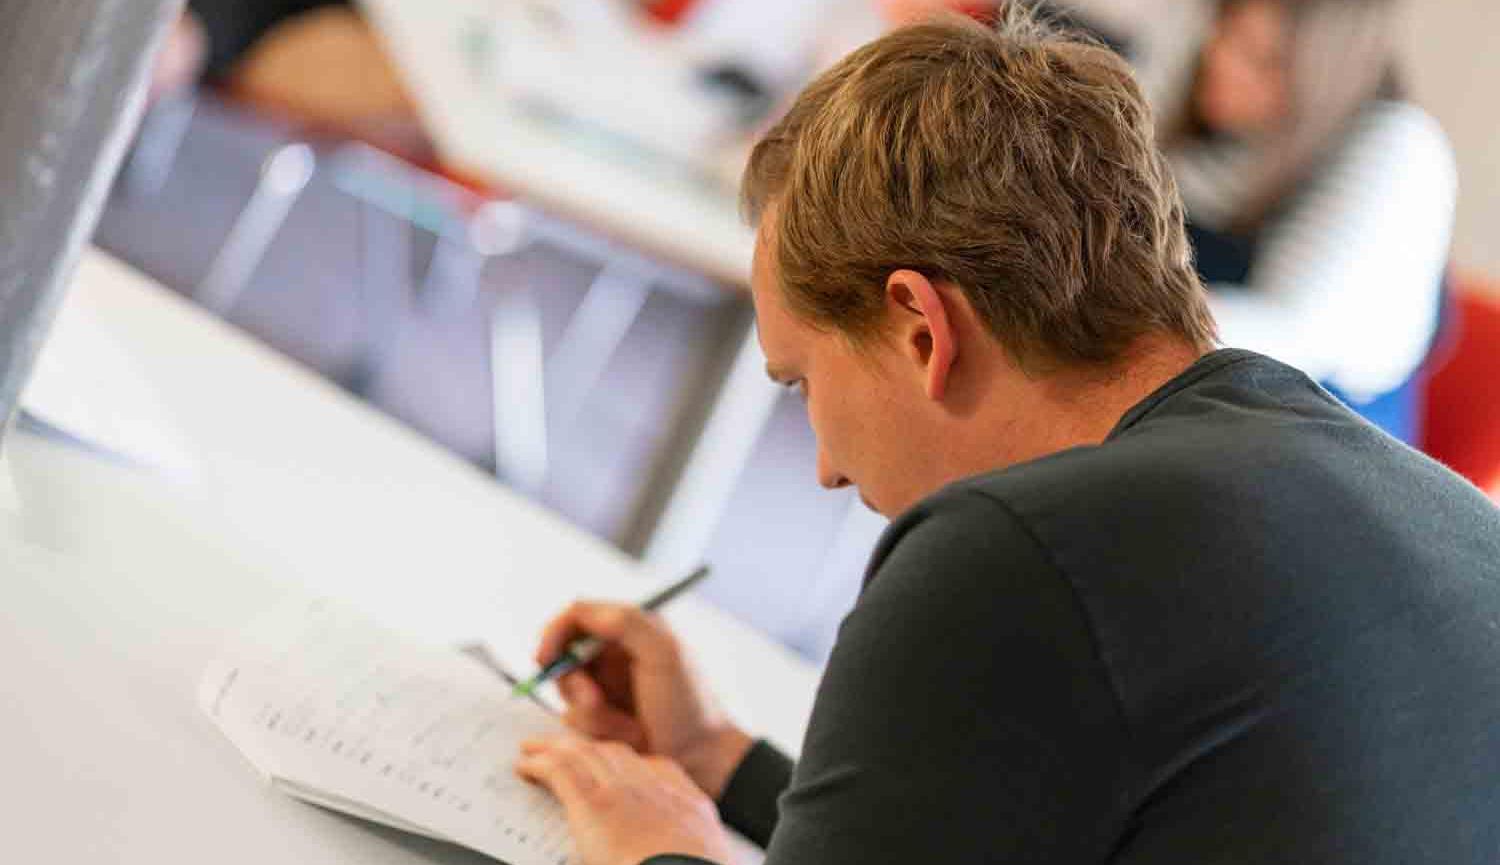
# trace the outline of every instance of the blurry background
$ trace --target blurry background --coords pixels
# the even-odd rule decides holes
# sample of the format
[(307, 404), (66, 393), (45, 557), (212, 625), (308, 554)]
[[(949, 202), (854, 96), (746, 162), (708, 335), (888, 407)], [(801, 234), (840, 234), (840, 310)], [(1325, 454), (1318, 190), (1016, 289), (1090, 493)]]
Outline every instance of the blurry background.
[[(158, 63), (151, 105), (98, 229), (95, 243), (591, 532), (668, 570), (706, 559), (717, 569), (705, 595), (815, 661), (825, 657), (883, 523), (848, 491), (824, 492), (814, 482), (815, 445), (799, 402), (763, 380), (746, 293), (751, 232), (736, 219), (734, 183), (750, 144), (812, 74), (862, 42), (941, 3), (888, 0), (364, 0), (193, 0)], [(1180, 168), (1201, 257), (1230, 343), (1254, 348), (1257, 322), (1320, 348), (1298, 362), (1368, 417), (1494, 490), (1500, 487), (1500, 411), (1492, 386), (1500, 361), (1492, 296), (1500, 299), (1500, 106), (1500, 57), (1486, 48), (1500, 19), (1493, 0), (1406, 4), (1376, 0), (1056, 0), (1046, 11), (1117, 46), (1137, 67), (1163, 121), (1163, 142)], [(966, 3), (961, 10), (983, 17), (987, 3)]]
[(1487, 35), (1500, 25), (1500, 6), (1480, 0), (1447, 0), (1436, 4), (1410, 4), (1403, 10), (1400, 49), (1410, 71), (1415, 95), (1420, 104), (1436, 116), (1453, 141), (1459, 160), (1461, 183), (1454, 249), (1456, 260), (1493, 276), (1500, 275), (1500, 243), (1496, 242), (1500, 224), (1500, 151), (1494, 144), (1500, 140), (1500, 113), (1495, 107), (1494, 88), (1500, 81), (1500, 55), (1487, 48)]

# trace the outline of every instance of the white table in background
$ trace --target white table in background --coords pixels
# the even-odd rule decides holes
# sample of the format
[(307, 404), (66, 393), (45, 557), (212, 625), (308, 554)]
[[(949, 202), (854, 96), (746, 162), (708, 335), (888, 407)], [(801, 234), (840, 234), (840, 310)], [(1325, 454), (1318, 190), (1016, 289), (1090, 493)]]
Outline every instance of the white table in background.
[(445, 163), (508, 189), (521, 198), (604, 233), (644, 253), (735, 287), (747, 285), (753, 249), (753, 233), (740, 218), (733, 190), (694, 171), (608, 141), (580, 134), (575, 128), (544, 119), (503, 99), (499, 84), (486, 71), (480, 49), (494, 8), (490, 0), (360, 0), (395, 60)]
[[(290, 800), (269, 790), (195, 707), (196, 678), (224, 635), (291, 590), (341, 597), (425, 639), (442, 642), (486, 637), (506, 659), (522, 657), (544, 619), (575, 595), (635, 598), (669, 574), (648, 574), (627, 558), (500, 487), (483, 474), (111, 260), (92, 253), (82, 267), (45, 352), (66, 352), (71, 370), (100, 363), (89, 397), (105, 444), (128, 448), (139, 436), (111, 441), (110, 419), (150, 410), (125, 426), (171, 431), (148, 439), (178, 445), (171, 474), (149, 471), (17, 431), (6, 442), (7, 489), (0, 489), (0, 663), (6, 685), (0, 732), (7, 759), (0, 804), (10, 816), (6, 854), (24, 862), (217, 863), (479, 861), (463, 851), (377, 830)], [(690, 597), (668, 615), (735, 716), (785, 746), (799, 743), (817, 673), (779, 646)], [(71, 396), (32, 392), (28, 403), (55, 406)], [(143, 387), (153, 392), (148, 406), (132, 405)]]

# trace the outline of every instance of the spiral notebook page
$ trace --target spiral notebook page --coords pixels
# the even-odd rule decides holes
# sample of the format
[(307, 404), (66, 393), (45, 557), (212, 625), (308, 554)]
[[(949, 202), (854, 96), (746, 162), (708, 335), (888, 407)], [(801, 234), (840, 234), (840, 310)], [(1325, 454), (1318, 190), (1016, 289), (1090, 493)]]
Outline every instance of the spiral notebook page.
[(559, 722), (536, 704), (512, 698), (492, 673), (458, 654), (413, 644), (328, 600), (291, 602), (255, 623), (206, 673), (200, 685), (201, 706), (251, 762), (290, 795), (364, 818), (471, 847), (513, 865), (571, 865), (572, 849), (561, 808), (547, 793), (517, 778), (512, 770), (522, 739), (560, 730)]

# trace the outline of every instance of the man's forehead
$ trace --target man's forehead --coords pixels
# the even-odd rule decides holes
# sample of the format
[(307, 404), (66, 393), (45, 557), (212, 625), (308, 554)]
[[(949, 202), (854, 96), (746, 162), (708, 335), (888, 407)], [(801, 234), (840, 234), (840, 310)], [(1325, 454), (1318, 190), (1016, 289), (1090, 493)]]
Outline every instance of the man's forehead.
[(792, 366), (801, 350), (799, 342), (803, 334), (784, 304), (775, 263), (775, 242), (769, 214), (762, 217), (757, 233), (751, 283), (752, 306), (754, 313), (758, 339), (767, 360), (766, 373), (773, 381), (784, 382), (797, 378), (798, 374)]
[(768, 225), (768, 218), (762, 218), (756, 233), (752, 261), (750, 285), (753, 304), (758, 317), (761, 312), (760, 308), (777, 284), (775, 265), (775, 243)]
[(754, 237), (754, 247), (752, 268), (769, 268), (774, 264), (776, 243), (773, 218), (768, 212), (757, 224)]

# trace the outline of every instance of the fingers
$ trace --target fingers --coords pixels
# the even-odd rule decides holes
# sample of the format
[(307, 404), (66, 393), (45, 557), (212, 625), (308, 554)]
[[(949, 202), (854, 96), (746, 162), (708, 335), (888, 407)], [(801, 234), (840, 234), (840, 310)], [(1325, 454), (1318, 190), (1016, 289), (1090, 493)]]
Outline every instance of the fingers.
[(651, 756), (645, 758), (647, 764), (653, 773), (679, 787), (685, 786), (697, 790), (696, 784), (676, 760), (660, 756)]
[(557, 658), (566, 648), (569, 642), (581, 635), (593, 636), (619, 644), (637, 661), (649, 664), (676, 663), (678, 655), (675, 638), (658, 617), (631, 605), (605, 602), (578, 601), (571, 605), (545, 627), (536, 655), (538, 663), (545, 664)]
[(605, 783), (612, 771), (610, 761), (605, 758), (603, 750), (592, 743), (569, 736), (560, 736), (551, 738), (525, 741), (521, 746), (522, 756), (516, 765), (516, 771), (521, 777), (545, 787), (568, 807), (589, 796)]
[(593, 785), (590, 779), (577, 762), (561, 757), (557, 751), (541, 747), (528, 748), (523, 745), (523, 755), (516, 763), (516, 772), (521, 778), (546, 788), (567, 807), (584, 796)]
[(556, 737), (525, 742), (515, 771), (555, 793), (567, 812), (569, 824), (581, 861), (631, 863), (653, 860), (658, 854), (674, 853), (724, 863), (732, 859), (714, 803), (666, 760), (643, 758), (622, 744), (593, 742), (570, 737)]
[(599, 792), (618, 785), (619, 778), (633, 769), (643, 759), (633, 750), (620, 742), (596, 742), (569, 736), (560, 736), (542, 739), (529, 740), (521, 744), (521, 756), (515, 767), (518, 776), (549, 789), (568, 809), (595, 798)]
[(567, 790), (578, 793), (609, 785), (622, 774), (643, 766), (653, 774), (666, 778), (690, 781), (677, 762), (661, 756), (644, 757), (624, 743), (612, 741), (595, 741), (567, 735), (559, 735), (528, 740), (520, 743), (521, 758), (517, 765), (519, 774), (550, 788), (555, 784)]
[(559, 692), (569, 707), (587, 711), (591, 711), (605, 704), (606, 698), (600, 685), (586, 671), (576, 670), (560, 678), (556, 682)]
[(567, 705), (563, 720), (569, 727), (590, 738), (623, 742), (635, 748), (643, 747), (645, 738), (638, 720), (610, 704), (598, 683), (585, 673), (576, 672), (559, 680), (558, 685)]

